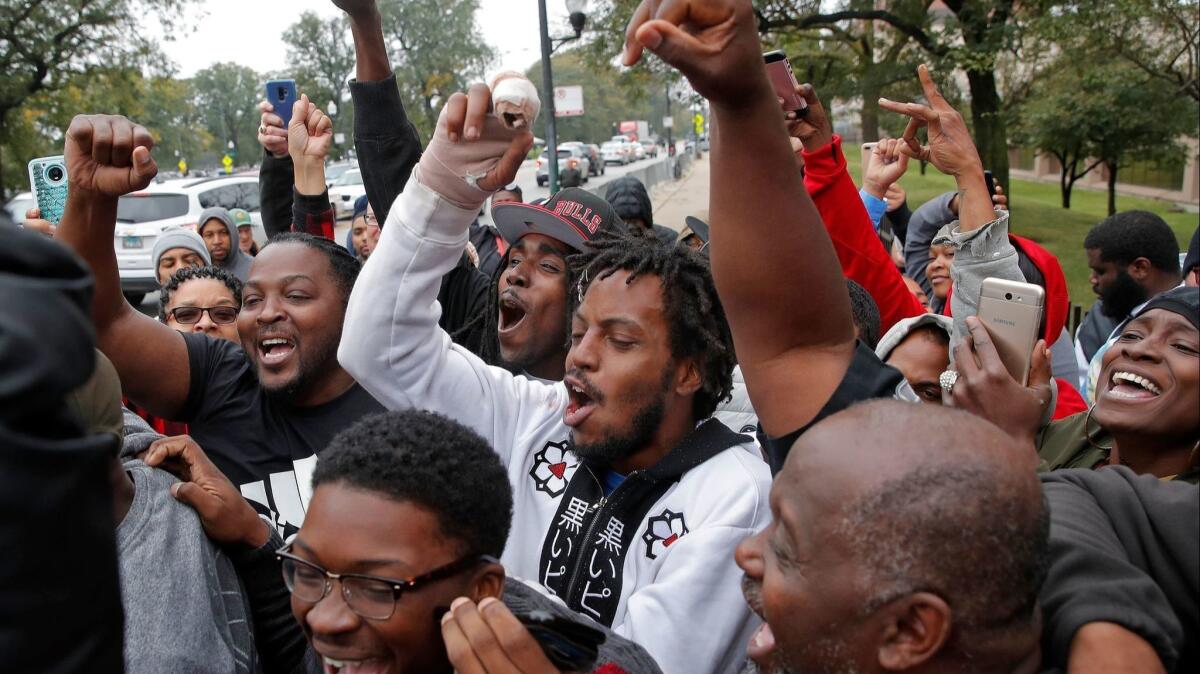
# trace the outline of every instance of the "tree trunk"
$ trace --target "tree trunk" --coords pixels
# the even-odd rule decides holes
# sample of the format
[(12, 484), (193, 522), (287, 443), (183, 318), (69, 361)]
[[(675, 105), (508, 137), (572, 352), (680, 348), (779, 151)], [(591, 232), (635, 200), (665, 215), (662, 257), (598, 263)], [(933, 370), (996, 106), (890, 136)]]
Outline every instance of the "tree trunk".
[(1108, 170), (1108, 178), (1107, 182), (1108, 188), (1108, 215), (1111, 216), (1116, 213), (1116, 194), (1117, 172), (1118, 166), (1115, 162), (1111, 163), (1106, 162), (1105, 165)]
[(1061, 170), (1060, 177), (1060, 185), (1062, 208), (1065, 209), (1070, 209), (1070, 202), (1072, 183), (1069, 179), (1068, 175), (1068, 171), (1065, 167)]
[(1001, 112), (1000, 98), (997, 90), (994, 72), (967, 71), (971, 98), (971, 112), (974, 129), (975, 143), (984, 167), (992, 172), (995, 179), (1002, 186), (1011, 201), (1012, 197), (1009, 179), (1009, 170), (1007, 132)]
[(880, 87), (872, 83), (865, 83), (861, 92), (863, 103), (860, 115), (862, 138), (863, 142), (874, 142), (880, 140), (879, 123), (879, 108), (876, 102), (882, 94)]

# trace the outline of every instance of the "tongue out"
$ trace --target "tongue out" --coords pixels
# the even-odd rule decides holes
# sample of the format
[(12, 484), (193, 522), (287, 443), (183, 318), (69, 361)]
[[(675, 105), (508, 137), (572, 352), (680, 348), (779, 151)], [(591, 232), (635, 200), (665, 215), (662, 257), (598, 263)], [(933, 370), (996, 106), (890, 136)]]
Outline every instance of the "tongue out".
[(774, 635), (769, 625), (764, 621), (760, 628), (754, 633), (750, 639), (747, 652), (750, 658), (760, 665), (768, 665), (776, 646)]

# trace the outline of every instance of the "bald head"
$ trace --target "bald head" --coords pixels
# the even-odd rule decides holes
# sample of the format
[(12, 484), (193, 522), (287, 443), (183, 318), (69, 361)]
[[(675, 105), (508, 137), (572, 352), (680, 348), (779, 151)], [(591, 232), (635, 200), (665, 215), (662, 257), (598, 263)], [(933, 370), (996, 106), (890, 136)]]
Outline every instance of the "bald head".
[(918, 592), (936, 595), (947, 605), (945, 646), (938, 651), (943, 656), (1007, 660), (1022, 655), (1016, 651), (1036, 641), (1036, 595), (1044, 574), (1048, 521), (1032, 451), (989, 423), (963, 411), (891, 401), (876, 401), (852, 407), (819, 423), (796, 442), (778, 479), (774, 496), (785, 506), (779, 512), (793, 512), (804, 519), (814, 547), (831, 550), (853, 569), (855, 591), (845, 598), (864, 616)]

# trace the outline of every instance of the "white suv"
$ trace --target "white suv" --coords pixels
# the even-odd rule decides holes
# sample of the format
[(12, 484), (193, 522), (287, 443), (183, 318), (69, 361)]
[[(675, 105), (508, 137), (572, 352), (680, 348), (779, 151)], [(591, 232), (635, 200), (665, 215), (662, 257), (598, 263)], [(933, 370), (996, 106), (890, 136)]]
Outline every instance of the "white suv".
[[(158, 288), (155, 268), (151, 255), (157, 236), (167, 227), (182, 225), (195, 229), (201, 212), (207, 207), (241, 208), (249, 212), (254, 223), (254, 238), (261, 248), (267, 240), (261, 221), (259, 184), (257, 173), (209, 178), (176, 179), (150, 185), (146, 190), (125, 195), (119, 198), (114, 242), (122, 288), (128, 297), (137, 298)], [(236, 237), (232, 244), (237, 245)]]

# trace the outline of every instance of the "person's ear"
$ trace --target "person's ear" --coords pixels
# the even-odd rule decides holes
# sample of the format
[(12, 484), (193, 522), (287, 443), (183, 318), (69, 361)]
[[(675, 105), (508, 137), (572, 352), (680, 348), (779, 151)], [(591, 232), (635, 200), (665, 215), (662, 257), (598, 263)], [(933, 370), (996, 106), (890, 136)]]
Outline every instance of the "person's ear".
[(680, 364), (677, 368), (675, 380), (675, 391), (679, 396), (684, 397), (695, 394), (701, 388), (703, 381), (698, 364), (692, 359), (688, 359)]
[(475, 573), (471, 581), (469, 597), (477, 604), (484, 598), (489, 597), (500, 599), (503, 593), (506, 575), (504, 567), (497, 563), (490, 562), (481, 566)]
[(1127, 273), (1135, 280), (1140, 282), (1148, 278), (1154, 267), (1146, 257), (1139, 257), (1129, 264), (1127, 268)]
[(894, 601), (882, 610), (885, 620), (883, 636), (879, 647), (878, 660), (881, 667), (888, 671), (898, 671), (914, 668), (936, 657), (948, 640), (952, 629), (952, 616), (950, 606), (941, 598), (928, 592), (918, 592)]

